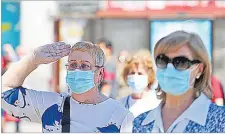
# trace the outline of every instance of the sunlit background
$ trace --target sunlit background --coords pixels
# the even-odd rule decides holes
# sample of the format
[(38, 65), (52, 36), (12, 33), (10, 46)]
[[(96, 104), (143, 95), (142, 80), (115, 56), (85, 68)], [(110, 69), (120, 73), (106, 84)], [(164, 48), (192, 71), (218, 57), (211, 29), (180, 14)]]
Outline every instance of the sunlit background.
[[(176, 30), (184, 30), (197, 33), (203, 40), (212, 63), (213, 71), (213, 75), (217, 77), (225, 88), (225, 37), (225, 1), (207, 0), (183, 1), (168, 1), (164, 0), (152, 1), (115, 1), (111, 0), (99, 1), (67, 1), (63, 2), (59, 1), (32, 1), (10, 2), (5, 0), (1, 3), (2, 19), (2, 56), (10, 57), (10, 63), (16, 61), (35, 48), (42, 45), (56, 41), (64, 41), (72, 45), (79, 41), (84, 40), (90, 41), (96, 43), (98, 39), (104, 37), (111, 41), (113, 46), (113, 55), (117, 57), (118, 70), (121, 70), (120, 65), (123, 53), (126, 57), (127, 53), (131, 54), (140, 49), (144, 48), (152, 51), (156, 42), (162, 37)], [(66, 71), (64, 66), (66, 62), (67, 58), (63, 58), (58, 62), (54, 64), (41, 66), (31, 74), (28, 77), (25, 81), (24, 86), (42, 91), (49, 91), (62, 92), (67, 90), (65, 79)], [(41, 132), (41, 124), (26, 122), (19, 123), (19, 132)], [(9, 118), (6, 122), (3, 128), (5, 132), (16, 132), (16, 126), (15, 120)], [(127, 95), (129, 92), (120, 91), (120, 86), (118, 86), (118, 90), (117, 99)], [(118, 83), (122, 85), (120, 81), (120, 71), (117, 71)]]

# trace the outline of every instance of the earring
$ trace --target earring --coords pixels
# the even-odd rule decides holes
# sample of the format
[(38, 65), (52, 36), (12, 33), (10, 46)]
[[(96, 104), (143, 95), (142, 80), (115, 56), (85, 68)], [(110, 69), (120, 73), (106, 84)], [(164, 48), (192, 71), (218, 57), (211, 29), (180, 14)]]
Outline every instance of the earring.
[(195, 78), (199, 79), (200, 75), (199, 75)]

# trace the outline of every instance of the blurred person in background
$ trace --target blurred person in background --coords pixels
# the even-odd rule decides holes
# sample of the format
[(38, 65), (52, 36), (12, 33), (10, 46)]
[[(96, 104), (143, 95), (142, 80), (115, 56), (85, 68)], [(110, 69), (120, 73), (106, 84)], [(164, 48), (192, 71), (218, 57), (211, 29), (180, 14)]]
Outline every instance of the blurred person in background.
[(116, 80), (118, 84), (118, 88), (117, 95), (116, 99), (118, 100), (122, 98), (127, 96), (128, 95), (132, 93), (130, 89), (128, 88), (130, 87), (127, 87), (126, 81), (124, 81), (122, 74), (125, 66), (131, 59), (131, 53), (127, 52), (129, 51), (123, 50), (119, 53), (117, 60), (117, 65)]
[[(1, 74), (3, 75), (5, 72), (7, 68), (5, 67), (7, 67), (7, 63), (8, 61), (4, 55), (2, 55), (1, 58)], [(5, 120), (4, 113), (5, 113), (3, 109), (1, 107), (1, 132), (4, 132), (5, 124)]]
[(224, 96), (223, 87), (221, 83), (215, 76), (211, 76), (212, 91), (212, 102), (213, 102), (219, 106), (224, 106)]
[(155, 72), (153, 68), (153, 65), (151, 57), (149, 51), (142, 50), (137, 52), (131, 60), (126, 64), (124, 69), (123, 72), (123, 76), (124, 80), (131, 90), (132, 92), (131, 94), (121, 99), (120, 101), (124, 107), (125, 106), (128, 109), (133, 113), (134, 117), (136, 117), (140, 114), (153, 109), (157, 107), (161, 101), (157, 99), (155, 89), (151, 88), (155, 81)]
[(5, 124), (4, 117), (4, 111), (1, 107), (1, 132), (4, 133)]
[(112, 43), (108, 40), (104, 38), (102, 38), (98, 40), (97, 44), (103, 51), (105, 55), (106, 60), (105, 63), (104, 72), (104, 76), (103, 81), (100, 86), (100, 92), (107, 96), (112, 98), (115, 99), (117, 95), (117, 91), (116, 74), (116, 59), (114, 55), (113, 57), (113, 47)]
[[(14, 62), (15, 62), (19, 60), (19, 58), (16, 51), (14, 49), (11, 44), (4, 44), (3, 48), (4, 54), (2, 57), (2, 75), (6, 72), (9, 66)], [(11, 116), (12, 115), (8, 115), (1, 107), (1, 116), (2, 118), (1, 131), (4, 132), (5, 124), (8, 122), (14, 122), (16, 126), (16, 128), (15, 132), (20, 132), (20, 120), (16, 118)]]
[(9, 61), (4, 54), (3, 56), (2, 54), (1, 59), (1, 66), (2, 64), (1, 68), (2, 70), (1, 71), (2, 76), (3, 75), (7, 69), (8, 63)]
[[(2, 93), (2, 107), (6, 112), (14, 117), (27, 121), (42, 123), (43, 132), (118, 132), (131, 132), (132, 130), (133, 115), (115, 100), (107, 97), (99, 92), (98, 87), (103, 78), (103, 71), (105, 58), (102, 50), (97, 45), (84, 41), (82, 42), (78, 42), (71, 47), (71, 46), (63, 42), (57, 42), (39, 47), (11, 66), (2, 77), (2, 88), (6, 91)], [(68, 93), (59, 93), (39, 91), (22, 87), (23, 82), (27, 76), (41, 65), (55, 62), (68, 55), (68, 64), (66, 64), (67, 73), (66, 78), (66, 83), (68, 86)]]
[(156, 75), (160, 86), (157, 89), (157, 95), (162, 99), (162, 103), (156, 108), (140, 115), (134, 120), (133, 132), (153, 132), (157, 133), (162, 132), (162, 133), (169, 132), (185, 132), (189, 133), (200, 132), (210, 133), (208, 132), (220, 133), (225, 132), (225, 107), (218, 106), (211, 102), (212, 97), (212, 93), (210, 77), (211, 77), (210, 64), (210, 60), (205, 46), (199, 36), (193, 33), (189, 33), (182, 31), (176, 31), (160, 39), (156, 44), (154, 51), (154, 56), (157, 67), (157, 71)]
[[(9, 60), (8, 61), (7, 56), (3, 55), (1, 57), (1, 75), (2, 75), (6, 72)], [(3, 109), (1, 107), (1, 132), (4, 132), (5, 124), (5, 120), (4, 113), (5, 113)]]
[(8, 59), (13, 63), (14, 62), (18, 61), (20, 59), (17, 53), (14, 49), (11, 44), (5, 44), (3, 47), (4, 50), (7, 54)]

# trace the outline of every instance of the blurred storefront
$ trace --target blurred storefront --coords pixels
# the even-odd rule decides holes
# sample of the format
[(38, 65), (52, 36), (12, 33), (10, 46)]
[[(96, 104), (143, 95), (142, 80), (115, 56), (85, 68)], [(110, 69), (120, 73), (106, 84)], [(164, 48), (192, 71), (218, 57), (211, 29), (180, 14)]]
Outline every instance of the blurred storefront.
[[(221, 36), (224, 34), (225, 16), (225, 2), (223, 1), (208, 0), (184, 1), (117, 1), (107, 0), (109, 1), (93, 2), (87, 1), (83, 2), (79, 1), (67, 2), (57, 2), (59, 14), (53, 15), (54, 20), (60, 23), (58, 33), (59, 39), (69, 42), (75, 42), (81, 40), (88, 40), (95, 43), (100, 37), (105, 37), (112, 41), (114, 48), (114, 54), (118, 55), (122, 50), (126, 50), (132, 53), (135, 50), (146, 48), (152, 50), (154, 44), (159, 38), (159, 36), (163, 36), (162, 33), (168, 33), (178, 29), (186, 31), (188, 26), (189, 31), (197, 32), (203, 38), (209, 54), (212, 58), (213, 68), (213, 72), (222, 82), (225, 86), (225, 79), (221, 77), (225, 74), (225, 63), (220, 62), (221, 57), (225, 56), (225, 47), (224, 40)], [(57, 63), (54, 66), (54, 73), (61, 77), (55, 79), (56, 83), (58, 82), (60, 89), (66, 89), (63, 79), (65, 74), (65, 70), (62, 70), (64, 63), (65, 65), (66, 60), (60, 60), (61, 64)], [(156, 33), (159, 31), (153, 31), (158, 28), (153, 26), (157, 24), (162, 23), (157, 26), (165, 26), (165, 22), (168, 23), (167, 29), (160, 28), (168, 31), (161, 31), (161, 33)], [(55, 66), (60, 66), (60, 69)], [(172, 24), (171, 22), (175, 23), (177, 24)]]
[[(209, 53), (212, 57), (213, 69), (213, 74), (220, 79), (225, 88), (225, 64), (224, 60), (225, 54), (225, 1), (216, 0), (174, 1), (159, 0), (151, 1), (114, 1), (110, 0), (100, 1), (94, 1), (89, 0), (85, 1), (22, 1), (16, 5), (2, 6), (2, 44), (11, 43), (15, 49), (19, 44), (26, 48), (26, 53), (32, 49), (44, 44), (50, 43), (54, 41), (64, 41), (72, 45), (78, 41), (83, 40), (87, 40), (95, 43), (99, 38), (104, 37), (108, 39), (112, 42), (114, 55), (118, 56), (124, 50), (131, 53), (142, 48), (152, 50), (155, 42), (164, 34), (175, 29), (171, 22), (180, 21), (193, 20), (187, 22), (191, 30), (193, 30), (200, 25), (204, 25), (204, 27), (199, 29), (199, 33), (205, 33), (204, 37)], [(25, 81), (24, 86), (42, 91), (52, 91), (61, 92), (67, 90), (65, 79), (66, 71), (64, 66), (68, 58), (64, 58), (50, 66), (46, 65), (40, 66), (38, 69), (31, 73)], [(22, 122), (21, 128), (21, 132), (41, 132), (41, 124)], [(163, 33), (163, 26), (168, 22), (167, 32)], [(152, 29), (162, 29), (161, 35), (156, 34), (157, 32)], [(181, 28), (187, 26), (180, 23), (175, 25)], [(13, 42), (7, 41), (9, 37), (13, 37)], [(14, 16), (6, 15), (15, 11)], [(9, 22), (7, 18), (13, 18), (13, 22)], [(9, 125), (8, 130), (12, 131), (11, 125)]]
[[(45, 43), (49, 43), (53, 41), (58, 41), (62, 40), (72, 44), (81, 40), (88, 40), (95, 43), (99, 38), (104, 37), (110, 40), (114, 46), (113, 51), (116, 56), (122, 51), (125, 50), (131, 53), (138, 49), (145, 48), (152, 50), (156, 41), (164, 34), (174, 30), (174, 27), (182, 29), (182, 27), (186, 27), (184, 23), (187, 19), (193, 21), (188, 23), (188, 27), (198, 33), (200, 33), (205, 42), (209, 55), (212, 56), (213, 72), (222, 82), (225, 86), (225, 79), (221, 76), (225, 75), (225, 63), (221, 62), (222, 58), (225, 54), (224, 49), (224, 38), (221, 36), (224, 35), (225, 15), (225, 1), (207, 0), (185, 1), (114, 1), (110, 0), (104, 1), (92, 1), (52, 1), (44, 2), (26, 1), (19, 3), (14, 2), (15, 5), (11, 4), (7, 6), (3, 2), (2, 7), (3, 14), (2, 24), (3, 36), (2, 45), (8, 42), (12, 44), (14, 48), (21, 44), (28, 48), (34, 48)], [(53, 72), (46, 77), (47, 78), (51, 77), (50, 87), (44, 84), (46, 86), (36, 85), (37, 88), (45, 88), (60, 92), (66, 90), (65, 79), (65, 72), (64, 65), (66, 61), (66, 57), (53, 65)], [(14, 40), (7, 41), (8, 37), (4, 37), (9, 34)], [(11, 17), (13, 18), (12, 23), (6, 20)], [(168, 25), (166, 29), (160, 28), (166, 24)], [(16, 17), (11, 15), (6, 15), (13, 12)], [(23, 28), (20, 32), (20, 24)], [(157, 33), (159, 29), (161, 29), (161, 33)], [(41, 78), (44, 82), (47, 79)], [(173, 26), (175, 21), (177, 26)], [(203, 27), (200, 29), (200, 24)], [(158, 29), (157, 32), (153, 29)]]

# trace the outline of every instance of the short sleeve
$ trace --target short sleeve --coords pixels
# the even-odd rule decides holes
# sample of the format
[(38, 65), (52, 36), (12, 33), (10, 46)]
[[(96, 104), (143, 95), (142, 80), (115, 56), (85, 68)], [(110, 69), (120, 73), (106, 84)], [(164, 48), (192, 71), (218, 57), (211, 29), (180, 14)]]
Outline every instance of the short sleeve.
[(50, 120), (50, 114), (56, 112), (58, 112), (58, 122), (60, 122), (62, 110), (61, 109), (64, 96), (60, 94), (52, 92), (48, 92), (38, 91), (30, 89), (25, 88), (20, 86), (21, 87), (14, 88), (6, 91), (2, 93), (2, 98), (1, 96), (2, 102), (2, 107), (6, 112), (6, 113), (22, 120), (24, 120), (34, 122), (43, 123), (43, 120)]
[(126, 103), (127, 97), (128, 96), (125, 97), (120, 99), (117, 101), (121, 103), (120, 104), (124, 106), (124, 108)]

